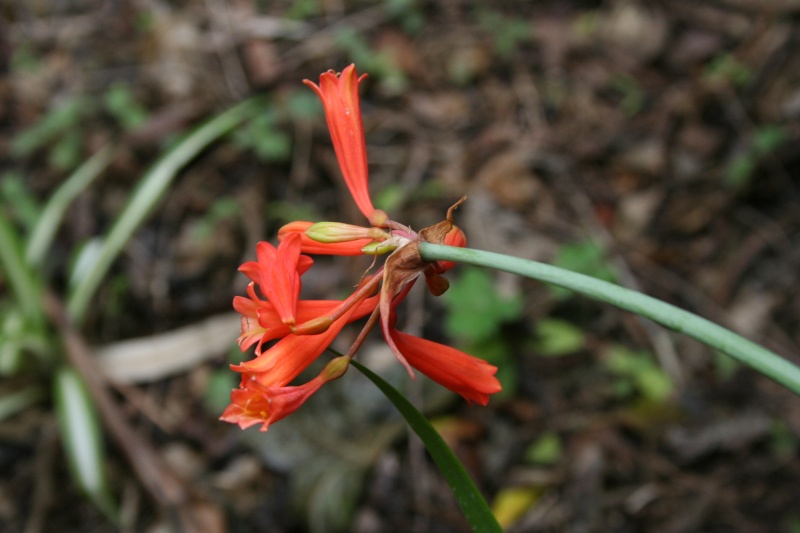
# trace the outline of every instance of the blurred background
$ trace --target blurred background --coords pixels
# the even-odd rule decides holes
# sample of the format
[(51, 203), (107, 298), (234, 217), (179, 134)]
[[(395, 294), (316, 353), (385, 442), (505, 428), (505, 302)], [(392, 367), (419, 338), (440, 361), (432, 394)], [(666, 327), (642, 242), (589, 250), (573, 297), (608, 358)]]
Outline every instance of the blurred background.
[[(296, 219), (364, 222), (342, 184), (319, 101), (301, 81), (350, 64), (369, 74), (361, 89), (373, 199), (395, 219), (418, 229), (441, 220), (448, 206), (468, 194), (455, 219), (474, 247), (544, 261), (637, 289), (710, 318), (800, 363), (800, 6), (790, 0), (643, 1), (217, 0), (191, 1), (11, 0), (0, 5), (0, 530), (12, 532), (469, 532), (445, 482), (394, 410), (362, 375), (352, 371), (265, 434), (217, 421), (238, 378), (227, 365), (252, 358), (234, 344), (240, 328), (230, 302), (248, 283), (235, 269), (283, 224)], [(701, 345), (616, 309), (543, 284), (460, 266), (450, 273), (451, 290), (439, 299), (413, 291), (400, 318), (403, 330), (460, 347), (497, 365), (505, 390), (477, 408), (422, 379), (411, 383), (377, 334), (358, 357), (409, 395), (453, 446), (509, 531), (754, 531), (800, 532), (800, 400), (785, 389)], [(369, 264), (368, 259), (320, 259), (303, 284), (309, 299), (346, 295)], [(358, 328), (339, 339), (345, 350)]]

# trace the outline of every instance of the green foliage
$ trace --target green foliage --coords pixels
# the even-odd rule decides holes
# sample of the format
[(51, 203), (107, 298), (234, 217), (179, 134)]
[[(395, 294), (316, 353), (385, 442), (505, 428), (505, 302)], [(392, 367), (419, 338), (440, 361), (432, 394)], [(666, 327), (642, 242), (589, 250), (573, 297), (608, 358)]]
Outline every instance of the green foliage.
[(13, 171), (8, 171), (0, 176), (0, 203), (3, 207), (12, 217), (16, 221), (20, 223), (28, 230), (34, 227), (41, 213), (41, 208), (36, 200), (25, 185), (23, 175)]
[(291, 119), (299, 121), (310, 121), (315, 120), (323, 114), (323, 107), (318, 97), (312, 91), (300, 89), (291, 92), (286, 100), (285, 105), (281, 106)]
[(716, 352), (713, 360), (715, 373), (717, 378), (724, 381), (730, 378), (742, 366), (737, 360), (719, 352)]
[(396, 94), (402, 93), (407, 88), (408, 82), (404, 73), (396, 63), (392, 55), (386, 51), (376, 51), (359, 33), (347, 27), (339, 31), (335, 35), (334, 40), (337, 46), (345, 52), (357, 66), (360, 73), (366, 72), (380, 82), (384, 90)]
[(523, 300), (521, 295), (506, 296), (499, 294), (494, 285), (492, 276), (484, 270), (475, 268), (463, 268), (459, 277), (451, 281), (450, 289), (443, 295), (448, 311), (445, 321), (445, 327), (448, 335), (459, 339), (466, 350), (498, 366), (498, 378), (503, 386), (502, 396), (510, 396), (514, 394), (518, 379), (513, 362), (509, 358), (510, 349), (507, 341), (501, 334), (501, 326), (505, 323), (521, 318)]
[(521, 295), (503, 296), (495, 289), (492, 277), (484, 270), (473, 268), (464, 268), (458, 278), (452, 281), (449, 289), (444, 296), (448, 309), (445, 325), (449, 334), (471, 342), (484, 341), (499, 334), (502, 323), (517, 319), (521, 316), (523, 299)]
[[(52, 378), (53, 397), (62, 442), (76, 482), (93, 502), (113, 523), (118, 515), (105, 478), (102, 431), (92, 399), (77, 372), (63, 363), (62, 350), (56, 349), (61, 341), (46, 323), (42, 294), (49, 283), (49, 270), (41, 267), (71, 204), (111, 162), (115, 150), (107, 146), (64, 180), (41, 209), (35, 201), (19, 176), (6, 173), (0, 180), (0, 275), (5, 290), (0, 295), (0, 372), (5, 375), (16, 375), (31, 367), (36, 367), (32, 377)], [(213, 118), (174, 144), (143, 177), (109, 232), (88, 242), (79, 253), (73, 250), (74, 265), (69, 276), (71, 293), (67, 296), (69, 320), (79, 327), (101, 281), (107, 285), (102, 311), (113, 317), (115, 296), (121, 289), (129, 293), (128, 279), (123, 276), (108, 279), (108, 269), (144, 220), (157, 205), (178, 173), (203, 150), (251, 116), (258, 99), (250, 99)], [(54, 108), (12, 142), (12, 156), (27, 157), (46, 149), (50, 160), (64, 167), (73, 166), (72, 154), (80, 154), (83, 142), (74, 143), (83, 136), (82, 124), (85, 114), (99, 110), (97, 105), (79, 97)], [(3, 415), (13, 414), (37, 402), (38, 395), (32, 392), (10, 397), (0, 404)], [(108, 99), (111, 114), (128, 105), (134, 107), (130, 95), (119, 90)], [(140, 118), (135, 114), (119, 114), (118, 119), (132, 127)], [(227, 214), (223, 203), (212, 214), (219, 217)], [(41, 356), (32, 364), (26, 365), (32, 355)]]
[(294, 0), (285, 13), (285, 16), (290, 19), (297, 20), (305, 20), (321, 14), (323, 10), (323, 4), (321, 0)]
[(58, 422), (68, 461), (75, 479), (86, 494), (95, 504), (112, 522), (116, 522), (118, 513), (108, 490), (104, 466), (104, 456), (99, 418), (86, 386), (75, 370), (64, 366), (56, 375), (54, 382), (54, 396)]
[(569, 354), (580, 350), (585, 345), (585, 336), (582, 329), (567, 321), (554, 318), (547, 318), (539, 321), (535, 326), (537, 340), (534, 345), (534, 349), (538, 355), (549, 356), (560, 356)]
[(17, 135), (12, 141), (11, 154), (17, 158), (29, 157), (40, 151), (45, 151), (50, 165), (59, 171), (68, 171), (76, 167), (82, 160), (86, 133), (84, 126), (88, 118), (96, 114), (104, 107), (124, 130), (130, 130), (142, 124), (148, 116), (146, 110), (136, 103), (128, 86), (116, 84), (110, 87), (99, 101), (95, 101), (85, 96), (78, 96), (59, 102), (49, 110), (34, 124)]
[(22, 132), (13, 139), (11, 149), (12, 155), (16, 157), (27, 157), (41, 149), (47, 149), (49, 163), (59, 170), (67, 170), (74, 167), (79, 162), (83, 143), (83, 134), (80, 127), (91, 106), (86, 98), (76, 97), (61, 103), (49, 111), (35, 124)]
[(762, 126), (755, 132), (749, 145), (743, 152), (732, 159), (727, 166), (725, 174), (725, 181), (728, 186), (736, 189), (741, 188), (750, 183), (760, 162), (783, 144), (790, 137), (785, 127), (781, 125), (768, 124)]
[(227, 197), (222, 197), (217, 199), (199, 221), (196, 222), (192, 229), (192, 238), (198, 241), (202, 241), (211, 237), (214, 231), (221, 223), (235, 219), (239, 217), (241, 213), (241, 206), (239, 201), (233, 198)]
[(478, 23), (492, 38), (495, 53), (503, 60), (509, 60), (520, 45), (533, 37), (533, 25), (530, 21), (505, 15), (490, 8), (481, 6), (476, 13)]
[(496, 520), (491, 510), (460, 461), (427, 419), (401, 394), (387, 382), (354, 359), (351, 364), (375, 384), (396, 407), (411, 428), (419, 437), (450, 486), (461, 509), (474, 531), (485, 533), (502, 533), (502, 529)]
[(39, 67), (40, 63), (38, 56), (33, 51), (30, 45), (23, 42), (14, 48), (10, 61), (10, 66), (12, 70), (17, 72), (32, 71)]
[(238, 386), (238, 380), (236, 374), (226, 368), (217, 370), (211, 373), (204, 392), (204, 400), (207, 410), (212, 413), (220, 414), (230, 402), (230, 391)]
[[(613, 269), (606, 259), (606, 252), (601, 246), (591, 241), (582, 241), (561, 246), (553, 260), (553, 265), (578, 273), (585, 274), (604, 281), (614, 282), (616, 278)], [(571, 295), (571, 291), (560, 287), (550, 286), (551, 292), (556, 298), (563, 299)]]
[(771, 446), (774, 454), (778, 457), (783, 459), (787, 459), (794, 456), (800, 447), (800, 443), (797, 436), (791, 430), (784, 421), (774, 421), (771, 430)]
[(611, 82), (613, 88), (621, 93), (622, 97), (619, 106), (622, 111), (629, 117), (636, 115), (642, 108), (644, 104), (646, 94), (636, 78), (626, 75), (615, 75)]
[(291, 155), (291, 138), (280, 129), (281, 116), (271, 107), (266, 107), (258, 111), (246, 124), (235, 131), (233, 139), (235, 144), (241, 148), (251, 150), (261, 159), (265, 161), (286, 161)]
[(644, 399), (658, 403), (664, 402), (673, 393), (674, 385), (668, 375), (658, 366), (649, 352), (643, 351), (632, 351), (620, 345), (612, 345), (605, 354), (604, 363), (607, 369), (618, 378), (615, 384), (615, 390), (618, 395), (625, 397), (639, 394)]
[(398, 20), (405, 31), (410, 34), (416, 34), (424, 27), (425, 21), (425, 17), (418, 0), (386, 0), (386, 8), (389, 14)]
[(281, 225), (292, 221), (301, 220), (313, 221), (320, 219), (319, 212), (316, 206), (310, 203), (281, 201), (268, 202), (265, 207), (265, 215), (267, 220), (281, 224)]
[(705, 69), (705, 79), (711, 83), (727, 83), (734, 87), (741, 87), (748, 84), (755, 76), (751, 68), (734, 57), (732, 54), (724, 53), (712, 59)]
[(147, 118), (148, 114), (146, 110), (136, 102), (133, 94), (127, 85), (119, 84), (113, 84), (106, 92), (104, 96), (104, 104), (106, 109), (125, 130), (131, 130), (143, 124)]
[(563, 454), (563, 447), (561, 439), (557, 433), (553, 432), (546, 432), (530, 445), (527, 449), (524, 456), (527, 463), (535, 465), (546, 466), (550, 466), (556, 464), (561, 458)]

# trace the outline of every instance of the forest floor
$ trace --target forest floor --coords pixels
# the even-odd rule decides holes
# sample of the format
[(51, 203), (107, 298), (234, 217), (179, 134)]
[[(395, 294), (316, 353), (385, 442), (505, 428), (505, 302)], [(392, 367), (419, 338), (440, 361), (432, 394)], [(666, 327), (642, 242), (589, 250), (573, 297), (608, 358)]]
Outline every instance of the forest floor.
[[(363, 222), (341, 181), (320, 104), (302, 81), (354, 62), (367, 77), (361, 89), (373, 198), (392, 218), (420, 229), (438, 221), (462, 194), (469, 198), (455, 214), (472, 247), (553, 263), (637, 289), (722, 324), (800, 364), (800, 6), (781, 0), (554, 1), (302, 0), (129, 1), (41, 1), (0, 6), (0, 204), (24, 240), (57, 187), (101, 149), (111, 153), (98, 178), (73, 201), (41, 268), (56, 299), (67, 299), (78, 252), (95, 237), (106, 235), (149, 170), (180, 147), (182, 135), (253, 96), (256, 112), (184, 165), (101, 281), (77, 334), (108, 401), (103, 429), (110, 500), (119, 513), (116, 525), (81, 494), (66, 463), (49, 385), (63, 353), (28, 357), (0, 382), (0, 398), (34, 387), (45, 392), (23, 409), (0, 417), (0, 531), (16, 532), (190, 531), (221, 532), (465, 532), (470, 530), (443, 478), (389, 403), (354, 370), (264, 434), (218, 421), (237, 376), (227, 366), (250, 358), (234, 344), (240, 328), (230, 300), (244, 294), (247, 281), (236, 269), (291, 219)], [(471, 405), (422, 379), (410, 383), (378, 334), (369, 338), (358, 358), (409, 394), (451, 444), (510, 532), (800, 532), (800, 399), (776, 383), (687, 338), (610, 306), (534, 282), (459, 265), (448, 274), (452, 289), (439, 299), (413, 290), (399, 322), (403, 330), (451, 344), (497, 364), (504, 389), (485, 407)], [(364, 257), (321, 261), (302, 289), (311, 298), (341, 298), (370, 264)], [(1, 275), (3, 313), (11, 304), (9, 279)], [(344, 331), (344, 350), (358, 331)]]

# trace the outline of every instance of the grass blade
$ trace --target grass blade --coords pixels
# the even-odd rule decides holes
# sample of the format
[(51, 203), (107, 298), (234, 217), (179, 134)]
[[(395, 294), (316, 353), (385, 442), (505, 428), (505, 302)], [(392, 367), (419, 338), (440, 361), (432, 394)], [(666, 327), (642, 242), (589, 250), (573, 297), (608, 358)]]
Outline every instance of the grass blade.
[(42, 287), (25, 262), (23, 252), (15, 229), (4, 213), (0, 210), (0, 266), (5, 274), (6, 282), (11, 287), (20, 308), (27, 318), (39, 321), (43, 316), (41, 304), (41, 293)]
[(50, 198), (35, 227), (28, 242), (25, 256), (28, 263), (34, 266), (39, 266), (49, 248), (69, 206), (79, 194), (83, 191), (106, 169), (113, 159), (114, 151), (112, 145), (106, 145), (69, 176)]
[(116, 521), (117, 514), (108, 487), (104, 465), (103, 441), (97, 412), (85, 385), (76, 371), (70, 367), (62, 367), (56, 374), (54, 380), (54, 399), (61, 437), (65, 452), (75, 480), (81, 488), (97, 507), (103, 511), (111, 521)]
[(450, 486), (462, 511), (476, 533), (502, 533), (502, 529), (496, 520), (489, 506), (458, 459), (439, 434), (422, 414), (399, 392), (389, 383), (353, 359), (351, 363), (380, 389), (401, 413), (409, 425), (420, 438)]
[(209, 145), (247, 118), (256, 107), (261, 98), (255, 97), (241, 103), (210, 120), (188, 135), (168, 152), (161, 157), (142, 179), (129, 202), (102, 243), (102, 247), (94, 262), (81, 274), (80, 280), (69, 297), (67, 308), (71, 320), (78, 325), (82, 322), (92, 297), (113, 262), (145, 219), (160, 200), (179, 171)]

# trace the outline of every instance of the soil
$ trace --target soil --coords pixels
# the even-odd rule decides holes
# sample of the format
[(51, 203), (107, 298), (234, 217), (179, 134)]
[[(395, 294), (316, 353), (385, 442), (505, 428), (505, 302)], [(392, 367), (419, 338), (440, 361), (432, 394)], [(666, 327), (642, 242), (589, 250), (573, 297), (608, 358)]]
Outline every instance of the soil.
[[(462, 194), (469, 198), (455, 215), (471, 246), (559, 265), (617, 282), (714, 320), (800, 365), (800, 7), (782, 0), (641, 0), (513, 2), (400, 0), (143, 1), (38, 1), (0, 6), (0, 202), (24, 243), (43, 207), (69, 175), (107, 145), (114, 151), (107, 168), (72, 203), (40, 270), (51, 294), (54, 317), (67, 297), (77, 254), (90, 239), (107, 234), (147, 173), (191, 131), (248, 98), (258, 97), (257, 112), (184, 165), (105, 275), (80, 328), (53, 321), (60, 338), (78, 340), (46, 360), (32, 354), (0, 383), (0, 398), (34, 387), (40, 398), (0, 421), (0, 530), (14, 532), (465, 532), (470, 529), (440, 473), (388, 402), (355, 370), (324, 389), (299, 411), (260, 434), (218, 421), (236, 377), (227, 366), (251, 357), (238, 351), (231, 300), (247, 286), (237, 266), (255, 257), (255, 243), (274, 239), (282, 224), (298, 219), (363, 222), (341, 180), (320, 105), (302, 80), (355, 63), (368, 76), (360, 87), (373, 197), (394, 219), (418, 229), (436, 223)], [(359, 358), (396, 384), (428, 415), (465, 465), (509, 531), (800, 532), (800, 399), (769, 379), (685, 337), (610, 306), (534, 282), (460, 266), (449, 273), (451, 292), (438, 299), (415, 290), (404, 305), (403, 330), (454, 345), (496, 363), (505, 390), (484, 407), (471, 405), (423, 379), (409, 382), (378, 334), (370, 336)], [(98, 391), (109, 496), (118, 512), (116, 524), (81, 492), (65, 458), (51, 390), (55, 368), (68, 359)], [(341, 298), (370, 264), (365, 258), (319, 259), (303, 293), (315, 298)], [(155, 357), (133, 356), (130, 368), (97, 361), (130, 338)], [(13, 306), (10, 280), (0, 271), (3, 311)], [(212, 320), (232, 326), (205, 338)], [(163, 342), (194, 326), (176, 348)], [(358, 331), (343, 333), (344, 350)]]

